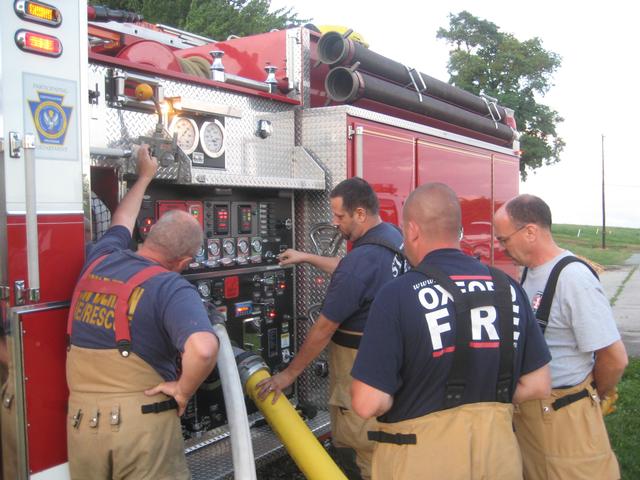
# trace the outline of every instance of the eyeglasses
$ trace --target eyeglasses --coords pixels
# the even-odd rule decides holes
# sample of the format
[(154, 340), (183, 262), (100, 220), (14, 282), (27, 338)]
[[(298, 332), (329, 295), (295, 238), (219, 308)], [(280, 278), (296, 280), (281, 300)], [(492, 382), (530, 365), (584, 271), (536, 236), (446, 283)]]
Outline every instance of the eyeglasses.
[(500, 244), (504, 246), (513, 236), (528, 226), (525, 224), (520, 227), (510, 234), (506, 236), (496, 236), (496, 239)]

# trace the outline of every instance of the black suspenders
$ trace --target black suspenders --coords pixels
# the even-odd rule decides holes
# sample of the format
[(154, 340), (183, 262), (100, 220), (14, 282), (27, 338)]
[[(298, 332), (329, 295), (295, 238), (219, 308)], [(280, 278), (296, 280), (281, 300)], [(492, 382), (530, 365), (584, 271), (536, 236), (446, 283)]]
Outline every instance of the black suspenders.
[(358, 242), (355, 248), (365, 245), (375, 245), (384, 247), (390, 250), (404, 259), (404, 254), (399, 247), (391, 242), (381, 238), (370, 238), (372, 239), (367, 239), (361, 242)]
[[(558, 261), (551, 271), (543, 292), (541, 302), (536, 312), (536, 318), (541, 329), (544, 334), (549, 321), (549, 317), (552, 303), (560, 274), (566, 265), (575, 262), (583, 263), (592, 273), (595, 277), (599, 279), (598, 275), (590, 265), (581, 259), (574, 256), (566, 256)], [(525, 267), (522, 274), (521, 285), (524, 284), (529, 269)]]
[(488, 267), (494, 282), (494, 291), (482, 291), (462, 293), (457, 285), (441, 270), (431, 265), (422, 264), (414, 268), (435, 281), (454, 298), (453, 306), (456, 320), (456, 343), (453, 355), (453, 363), (445, 388), (444, 409), (454, 408), (462, 404), (470, 368), (471, 317), (470, 313), (473, 308), (490, 306), (494, 306), (497, 310), (500, 326), (500, 340), (499, 345), (500, 355), (498, 377), (496, 383), (496, 401), (503, 403), (510, 403), (512, 396), (512, 380), (514, 344), (513, 339), (513, 308), (511, 298), (510, 284), (507, 275), (499, 270)]

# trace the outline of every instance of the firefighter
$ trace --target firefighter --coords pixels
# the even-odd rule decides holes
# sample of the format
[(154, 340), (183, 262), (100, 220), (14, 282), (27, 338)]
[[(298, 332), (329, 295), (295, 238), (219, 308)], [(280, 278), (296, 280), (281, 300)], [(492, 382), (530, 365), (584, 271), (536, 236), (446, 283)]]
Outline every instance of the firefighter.
[[(138, 150), (138, 179), (121, 201), (112, 218), (111, 226), (92, 248), (73, 296), (68, 325), (70, 343), (67, 359), (67, 381), (70, 392), (67, 431), (70, 474), (72, 478), (113, 479), (126, 478), (189, 479), (179, 418), (193, 393), (214, 367), (218, 346), (208, 315), (196, 291), (179, 273), (186, 267), (202, 244), (202, 231), (198, 221), (185, 212), (170, 211), (158, 220), (137, 252), (127, 249), (145, 190), (153, 178), (158, 167), (157, 159), (150, 157), (147, 145)], [(178, 355), (182, 358), (179, 374), (176, 363)]]
[(502, 272), (487, 267), (459, 250), (461, 223), (460, 205), (454, 192), (444, 184), (428, 183), (409, 194), (403, 209), (404, 252), (414, 269), (384, 286), (373, 303), (352, 373), (353, 410), (363, 418), (379, 417), (378, 428), (369, 432), (369, 438), (377, 442), (372, 463), (372, 479), (468, 479), (472, 478), (515, 479), (522, 477), (521, 457), (512, 426), (513, 402), (545, 397), (550, 390), (549, 353), (521, 288)]
[(355, 357), (370, 305), (380, 288), (400, 272), (405, 262), (400, 249), (402, 241), (401, 235), (397, 228), (381, 220), (377, 196), (369, 184), (362, 179), (355, 177), (342, 182), (335, 187), (330, 194), (333, 222), (345, 239), (353, 242), (353, 249), (341, 260), (288, 250), (280, 256), (281, 265), (307, 262), (332, 274), (331, 281), (319, 316), (290, 365), (283, 371), (259, 383), (261, 399), (275, 390), (274, 403), (282, 390), (290, 386), (308, 365), (329, 345), (330, 395), (329, 405), (331, 418), (333, 443), (336, 448), (339, 463), (349, 478), (370, 478), (370, 460), (374, 444), (366, 439), (366, 431), (374, 426), (372, 421), (365, 422), (352, 412), (349, 388), (351, 378), (349, 373)]
[(494, 220), (497, 239), (516, 262), (525, 266), (522, 285), (529, 297), (539, 324), (552, 355), (551, 370), (553, 391), (546, 399), (523, 403), (514, 416), (516, 432), (522, 450), (525, 479), (620, 479), (618, 463), (610, 445), (599, 400), (615, 388), (627, 364), (627, 355), (609, 305), (597, 276), (590, 267), (556, 244), (551, 233), (552, 217), (548, 205), (541, 199), (532, 195), (521, 195), (509, 201), (497, 211)]

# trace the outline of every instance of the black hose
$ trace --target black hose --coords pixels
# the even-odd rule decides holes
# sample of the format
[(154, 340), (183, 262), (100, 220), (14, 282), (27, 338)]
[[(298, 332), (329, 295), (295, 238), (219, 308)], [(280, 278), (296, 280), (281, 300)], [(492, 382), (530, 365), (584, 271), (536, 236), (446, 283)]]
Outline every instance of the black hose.
[(417, 93), (386, 81), (358, 71), (353, 71), (344, 67), (338, 67), (331, 70), (325, 80), (325, 87), (327, 94), (332, 101), (343, 103), (351, 103), (361, 98), (368, 99), (431, 117), (442, 121), (478, 132), (509, 142), (514, 140), (515, 131), (507, 126), (432, 97), (422, 96), (422, 102)]
[[(333, 66), (349, 66), (359, 62), (357, 70), (366, 72), (406, 87), (414, 88), (412, 81), (412, 76), (419, 90), (423, 90), (423, 86), (419, 79), (422, 78), (426, 87), (422, 93), (434, 98), (456, 105), (481, 115), (490, 116), (489, 107), (484, 99), (466, 91), (430, 76), (415, 70), (411, 76), (406, 66), (370, 50), (337, 32), (328, 32), (322, 36), (318, 44), (318, 56), (321, 62)], [(505, 122), (507, 115), (504, 107), (491, 105), (492, 112), (499, 114), (501, 122)]]

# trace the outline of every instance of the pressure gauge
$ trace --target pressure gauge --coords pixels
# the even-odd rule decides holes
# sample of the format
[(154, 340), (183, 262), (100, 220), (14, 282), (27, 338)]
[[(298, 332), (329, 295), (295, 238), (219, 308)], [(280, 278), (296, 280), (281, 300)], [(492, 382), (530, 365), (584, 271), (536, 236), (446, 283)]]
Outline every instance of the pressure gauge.
[(204, 281), (197, 283), (197, 289), (201, 297), (205, 299), (210, 298), (211, 294), (211, 288), (209, 282), (205, 281)]
[(234, 255), (235, 253), (235, 244), (232, 239), (228, 239), (223, 242), (223, 248), (226, 255)]
[(212, 256), (216, 257), (220, 255), (220, 246), (219, 241), (213, 241), (208, 244), (208, 248), (209, 252)]
[(262, 243), (260, 239), (257, 238), (252, 240), (251, 245), (254, 251), (258, 253), (260, 253), (262, 250)]
[(188, 155), (194, 152), (198, 146), (199, 136), (198, 128), (194, 120), (190, 118), (181, 116), (175, 116), (172, 121), (169, 127), (169, 131), (172, 135), (177, 133), (177, 145), (182, 149), (184, 153)]
[(238, 241), (237, 246), (239, 253), (245, 255), (249, 252), (249, 244), (247, 240), (243, 239), (242, 239)]
[(224, 127), (217, 119), (212, 121), (205, 121), (200, 128), (200, 136), (202, 148), (205, 154), (213, 158), (220, 157), (224, 152), (224, 136), (225, 134)]

